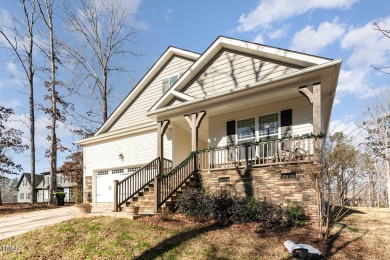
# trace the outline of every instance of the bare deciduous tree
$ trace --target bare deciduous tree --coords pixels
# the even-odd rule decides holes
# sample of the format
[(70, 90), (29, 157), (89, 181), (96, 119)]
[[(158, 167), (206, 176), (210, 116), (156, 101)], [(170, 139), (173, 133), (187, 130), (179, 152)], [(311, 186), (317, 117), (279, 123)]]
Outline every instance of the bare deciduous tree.
[(34, 50), (34, 39), (36, 23), (39, 15), (37, 8), (37, 0), (19, 0), (20, 5), (23, 10), (24, 19), (19, 19), (17, 16), (12, 19), (13, 24), (12, 28), (8, 28), (0, 27), (0, 34), (7, 42), (10, 50), (14, 55), (18, 64), (20, 65), (28, 83), (25, 83), (29, 90), (29, 128), (30, 132), (29, 135), (30, 143), (29, 147), (31, 155), (30, 162), (31, 166), (31, 203), (36, 203), (36, 194), (35, 189), (36, 185), (35, 180), (35, 131), (34, 82), (35, 71)]
[[(76, 39), (80, 39), (82, 44), (78, 44), (78, 47), (74, 47), (64, 46), (73, 60), (75, 68), (75, 84), (82, 86), (87, 86), (90, 91), (89, 96), (93, 95), (95, 99), (101, 107), (103, 123), (108, 119), (108, 100), (113, 88), (110, 84), (109, 77), (116, 72), (128, 72), (126, 66), (121, 63), (115, 64), (115, 58), (122, 57), (126, 58), (130, 55), (137, 55), (127, 48), (126, 44), (132, 44), (135, 30), (127, 26), (128, 10), (121, 5), (119, 1), (102, 1), (80, 0), (79, 4), (76, 8), (72, 9), (72, 5), (67, 1), (65, 7), (68, 18), (67, 29), (76, 35)], [(89, 115), (93, 114), (94, 110), (90, 109)]]
[(56, 54), (55, 46), (54, 29), (53, 14), (54, 16), (54, 6), (55, 0), (39, 0), (38, 3), (39, 8), (42, 19), (46, 27), (48, 32), (47, 34), (49, 42), (49, 52), (47, 56), (49, 60), (50, 64), (50, 80), (44, 83), (50, 94), (51, 95), (45, 96), (45, 99), (50, 99), (51, 104), (51, 108), (43, 109), (45, 113), (50, 115), (51, 121), (51, 125), (47, 127), (50, 129), (50, 135), (47, 139), (51, 142), (50, 146), (49, 156), (50, 160), (50, 182), (49, 191), (48, 204), (53, 204), (53, 192), (57, 190), (57, 181), (56, 177), (57, 169), (57, 151), (59, 148), (59, 144), (56, 132), (57, 126), (57, 120), (61, 117), (61, 113), (57, 107), (57, 103), (61, 103), (56, 87), (60, 83), (56, 80), (57, 70), (57, 66), (56, 64), (59, 60)]
[(387, 91), (386, 95), (382, 95), (382, 98), (378, 97), (375, 100), (371, 105), (367, 107), (365, 114), (365, 119), (360, 126), (361, 128), (365, 130), (368, 135), (364, 144), (367, 148), (369, 152), (382, 162), (379, 162), (383, 165), (382, 170), (385, 174), (386, 178), (387, 194), (387, 205), (390, 206), (390, 91)]

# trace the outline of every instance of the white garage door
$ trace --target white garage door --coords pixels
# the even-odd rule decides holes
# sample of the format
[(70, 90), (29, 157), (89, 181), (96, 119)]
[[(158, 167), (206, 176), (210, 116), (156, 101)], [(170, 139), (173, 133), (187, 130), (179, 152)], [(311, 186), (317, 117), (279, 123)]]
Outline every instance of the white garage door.
[(96, 201), (99, 202), (113, 202), (114, 200), (114, 180), (120, 180), (125, 177), (119, 173), (120, 172), (116, 173), (117, 170), (112, 170), (108, 171), (102, 171), (97, 173), (96, 180)]
[(113, 202), (114, 200), (114, 180), (121, 180), (136, 170), (137, 170), (141, 167), (132, 167), (134, 168), (129, 168), (125, 170), (126, 169), (119, 169), (104, 171), (98, 171), (96, 177), (96, 201), (99, 202)]

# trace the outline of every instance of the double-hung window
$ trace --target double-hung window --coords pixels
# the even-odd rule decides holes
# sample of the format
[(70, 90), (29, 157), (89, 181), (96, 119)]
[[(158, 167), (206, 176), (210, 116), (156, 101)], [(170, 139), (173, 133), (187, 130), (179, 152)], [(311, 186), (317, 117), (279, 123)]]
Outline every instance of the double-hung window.
[(255, 131), (256, 133), (255, 126), (255, 118), (248, 118), (250, 119), (246, 119), (237, 121), (237, 141), (238, 143), (249, 142), (254, 142), (255, 140)]
[(260, 141), (277, 139), (278, 137), (279, 129), (278, 131), (279, 126), (278, 117), (278, 113), (273, 113), (275, 114), (270, 114), (262, 116), (259, 117), (259, 135)]

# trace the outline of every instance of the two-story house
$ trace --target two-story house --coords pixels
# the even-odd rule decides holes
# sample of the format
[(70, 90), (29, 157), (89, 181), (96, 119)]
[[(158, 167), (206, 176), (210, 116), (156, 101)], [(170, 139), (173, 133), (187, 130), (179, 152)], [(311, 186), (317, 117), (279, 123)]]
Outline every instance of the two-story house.
[(223, 37), (219, 37), (201, 54), (170, 46), (155, 63), (97, 132), (93, 136), (77, 142), (83, 146), (84, 160), (84, 196), (91, 195), (93, 202), (112, 203), (115, 211), (128, 202), (138, 201), (148, 192), (153, 194), (154, 202), (141, 205), (141, 212), (157, 212), (192, 175), (200, 176), (204, 187), (212, 190), (229, 189), (238, 195), (262, 197), (275, 203), (294, 201), (303, 204), (315, 216), (317, 197), (308, 177), (313, 165), (320, 165), (323, 133), (327, 133), (342, 60), (330, 59), (245, 41)]
[[(49, 189), (50, 177), (50, 172), (43, 172), (35, 176), (36, 180), (36, 184), (37, 202), (47, 202), (48, 200)], [(17, 187), (16, 186), (18, 193), (17, 198), (17, 202), (31, 202), (30, 196), (31, 192), (31, 173), (24, 173), (20, 178)], [(75, 183), (70, 182), (60, 171), (56, 173), (57, 183), (57, 191), (64, 191), (66, 194), (65, 198), (65, 202), (74, 202), (73, 193), (73, 188), (75, 185)]]

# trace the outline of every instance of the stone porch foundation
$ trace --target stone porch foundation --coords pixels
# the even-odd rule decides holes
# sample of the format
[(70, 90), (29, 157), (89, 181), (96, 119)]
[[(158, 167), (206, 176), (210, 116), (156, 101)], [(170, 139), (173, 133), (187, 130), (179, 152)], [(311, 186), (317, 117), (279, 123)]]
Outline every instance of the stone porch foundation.
[(288, 201), (302, 205), (308, 213), (310, 217), (310, 222), (314, 222), (318, 220), (317, 202), (317, 196), (315, 190), (315, 185), (310, 177), (315, 171), (319, 172), (322, 168), (309, 164), (298, 164), (294, 165), (282, 165), (255, 167), (249, 170), (234, 168), (209, 171), (201, 171), (200, 175), (203, 186), (213, 192), (219, 191), (222, 189), (230, 190), (232, 194), (240, 196), (248, 197), (252, 196), (256, 198), (264, 199), (275, 204), (280, 204), (287, 205)]

